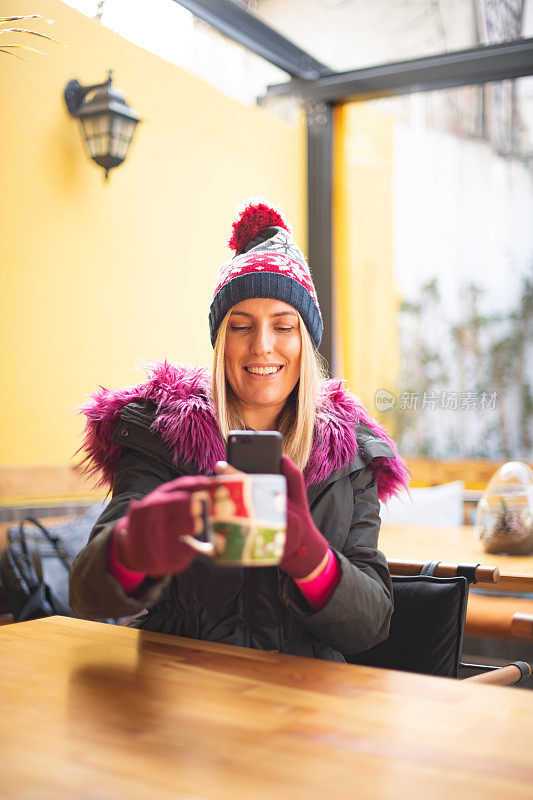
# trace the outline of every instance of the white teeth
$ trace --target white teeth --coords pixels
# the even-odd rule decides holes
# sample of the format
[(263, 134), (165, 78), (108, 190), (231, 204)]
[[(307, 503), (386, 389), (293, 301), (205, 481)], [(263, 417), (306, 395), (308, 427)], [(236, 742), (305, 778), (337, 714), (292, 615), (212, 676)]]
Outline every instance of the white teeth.
[(275, 373), (281, 369), (281, 367), (246, 367), (245, 369), (250, 373), (262, 375)]

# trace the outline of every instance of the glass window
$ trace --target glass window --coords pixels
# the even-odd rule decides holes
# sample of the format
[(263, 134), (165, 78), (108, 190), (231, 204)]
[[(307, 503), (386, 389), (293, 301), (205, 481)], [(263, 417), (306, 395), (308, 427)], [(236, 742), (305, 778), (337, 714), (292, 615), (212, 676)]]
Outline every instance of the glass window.
[(350, 104), (339, 110), (338, 196), (345, 205), (347, 223), (341, 265), (336, 277), (343, 322), (341, 370), (350, 377), (353, 389), (375, 408), (384, 424), (395, 426), (401, 452), (443, 458), (528, 458), (533, 452), (533, 82), (532, 78)]

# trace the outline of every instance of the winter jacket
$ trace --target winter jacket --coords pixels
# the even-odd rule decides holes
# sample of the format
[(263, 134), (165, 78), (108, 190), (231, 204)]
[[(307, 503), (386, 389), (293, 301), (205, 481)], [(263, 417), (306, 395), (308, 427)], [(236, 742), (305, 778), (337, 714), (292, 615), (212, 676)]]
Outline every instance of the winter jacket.
[(340, 661), (387, 638), (392, 606), (391, 582), (385, 557), (376, 549), (380, 524), (378, 496), (383, 501), (407, 486), (407, 470), (388, 434), (338, 380), (322, 381), (318, 398), (314, 442), (304, 473), (312, 519), (334, 550), (341, 568), (341, 579), (326, 607), (313, 613), (293, 580), (276, 567), (233, 568), (221, 566), (201, 555), (184, 572), (159, 578), (147, 578), (133, 596), (126, 595), (117, 579), (109, 571), (106, 564), (114, 524), (126, 513), (129, 500), (141, 498), (162, 483), (187, 474), (215, 475), (214, 464), (225, 455), (211, 394), (209, 373), (205, 370), (180, 367), (165, 362), (154, 366), (147, 382), (118, 392), (101, 389), (83, 409), (88, 419), (82, 449), (87, 470), (112, 489), (112, 499), (93, 528), (88, 543), (75, 560), (70, 579), (70, 603), (75, 614), (83, 618), (123, 617), (140, 614), (130, 625), (137, 628), (244, 646)]

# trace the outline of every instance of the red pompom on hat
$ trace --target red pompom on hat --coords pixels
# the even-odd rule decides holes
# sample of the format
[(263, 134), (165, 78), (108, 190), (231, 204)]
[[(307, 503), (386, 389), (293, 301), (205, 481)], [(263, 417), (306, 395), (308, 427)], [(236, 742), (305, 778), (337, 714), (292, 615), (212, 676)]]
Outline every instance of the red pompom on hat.
[(291, 234), (291, 229), (279, 212), (264, 203), (249, 203), (240, 214), (232, 226), (233, 233), (227, 244), (230, 249), (235, 251), (237, 255), (243, 252), (247, 244), (258, 236), (261, 232), (269, 227), (276, 226), (283, 228)]
[(269, 298), (278, 299), (291, 305), (299, 312), (315, 346), (319, 347), (323, 328), (323, 324), (315, 287), (305, 257), (294, 241), (290, 227), (278, 210), (259, 199), (250, 198), (237, 211), (237, 215), (228, 245), (235, 253), (233, 259), (221, 265), (209, 315), (211, 341), (214, 347), (220, 324), (230, 309), (241, 301), (253, 298)]

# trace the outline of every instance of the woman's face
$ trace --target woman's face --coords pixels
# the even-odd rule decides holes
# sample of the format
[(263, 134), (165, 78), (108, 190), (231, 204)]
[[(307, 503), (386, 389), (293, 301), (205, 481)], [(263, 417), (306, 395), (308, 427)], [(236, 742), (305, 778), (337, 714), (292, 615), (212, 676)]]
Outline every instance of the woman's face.
[(301, 337), (298, 315), (293, 307), (281, 301), (267, 298), (254, 298), (240, 302), (232, 308), (227, 328), (225, 352), (225, 374), (242, 407), (270, 407), (279, 406), (279, 412), (299, 379), (301, 352)]

